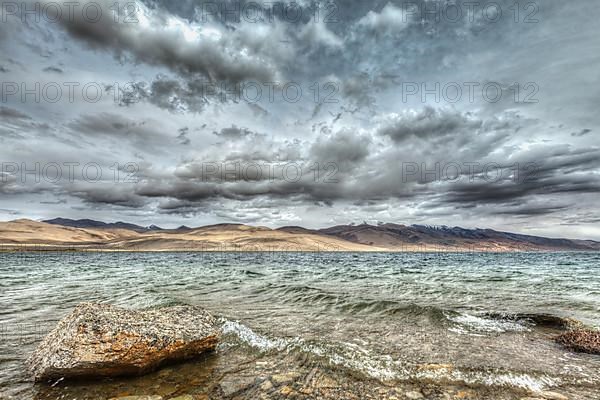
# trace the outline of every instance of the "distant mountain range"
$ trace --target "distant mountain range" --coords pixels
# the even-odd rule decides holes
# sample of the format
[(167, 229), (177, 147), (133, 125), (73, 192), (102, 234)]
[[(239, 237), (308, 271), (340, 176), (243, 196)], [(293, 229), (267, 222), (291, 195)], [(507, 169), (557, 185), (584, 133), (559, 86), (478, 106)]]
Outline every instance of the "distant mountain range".
[(279, 229), (292, 233), (300, 231), (316, 233), (335, 237), (355, 243), (394, 249), (416, 246), (449, 248), (460, 247), (476, 248), (484, 245), (490, 248), (503, 248), (507, 247), (526, 250), (542, 249), (600, 250), (600, 242), (589, 240), (580, 240), (542, 237), (497, 231), (490, 229), (469, 229), (458, 227), (415, 225), (410, 226), (390, 223), (375, 225), (364, 224), (358, 225), (342, 225), (316, 230), (310, 230), (299, 227), (284, 227)]
[(298, 226), (289, 226), (276, 229), (238, 224), (219, 224), (194, 228), (183, 226), (176, 229), (164, 229), (154, 225), (146, 227), (124, 222), (107, 223), (88, 219), (77, 220), (56, 218), (40, 222), (24, 219), (0, 223), (0, 249), (8, 250), (30, 246), (50, 250), (70, 249), (75, 250), (130, 251), (333, 251), (477, 251), (495, 252), (522, 251), (600, 251), (600, 242), (589, 240), (558, 239), (496, 231), (491, 229), (468, 229), (457, 227), (395, 224), (391, 223), (372, 225), (364, 223), (359, 225), (342, 225), (321, 229), (309, 229)]
[(107, 223), (89, 219), (82, 219), (76, 220), (64, 218), (54, 218), (56, 219), (45, 220), (41, 222), (56, 225), (78, 228), (90, 228), (113, 229), (126, 229), (138, 232), (145, 232), (153, 230), (162, 230), (162, 228), (152, 225), (148, 227), (144, 227), (137, 225), (120, 221), (112, 223)]

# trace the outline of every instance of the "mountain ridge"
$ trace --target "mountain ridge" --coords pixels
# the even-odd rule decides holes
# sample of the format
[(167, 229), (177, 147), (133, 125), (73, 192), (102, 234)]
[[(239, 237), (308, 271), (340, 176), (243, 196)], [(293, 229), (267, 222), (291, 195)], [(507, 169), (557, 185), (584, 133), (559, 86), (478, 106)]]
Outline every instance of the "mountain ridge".
[(152, 251), (220, 251), (438, 251), (488, 251), (492, 252), (523, 251), (600, 251), (600, 242), (591, 240), (552, 238), (500, 231), (484, 228), (469, 229), (456, 226), (408, 225), (393, 223), (339, 225), (318, 229), (311, 229), (300, 226), (288, 226), (272, 229), (268, 227), (226, 223), (195, 227), (182, 226), (176, 229), (164, 229), (154, 225), (145, 227), (120, 221), (110, 223), (88, 219), (76, 220), (64, 218), (56, 218), (39, 222), (24, 219), (0, 223), (0, 246), (26, 246), (31, 245), (62, 248), (67, 247), (108, 251), (127, 250)]
[(58, 217), (53, 219), (46, 220), (42, 220), (42, 222), (54, 225), (65, 226), (77, 228), (96, 228), (109, 229), (113, 228), (120, 229), (128, 229), (141, 232), (157, 230), (163, 230), (162, 228), (155, 225), (151, 225), (147, 227), (143, 227), (135, 224), (119, 221), (110, 223), (89, 219), (80, 219), (76, 220), (72, 219)]

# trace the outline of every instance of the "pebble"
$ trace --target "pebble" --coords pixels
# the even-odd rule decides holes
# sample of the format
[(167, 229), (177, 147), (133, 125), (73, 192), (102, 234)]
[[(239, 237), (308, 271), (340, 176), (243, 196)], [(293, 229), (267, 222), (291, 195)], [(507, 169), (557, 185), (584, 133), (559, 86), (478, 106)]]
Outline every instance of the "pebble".
[(466, 399), (473, 398), (475, 397), (475, 393), (469, 390), (461, 390), (456, 393), (455, 398), (460, 399)]
[(271, 390), (273, 387), (272, 381), (266, 380), (260, 385), (260, 388), (261, 390), (266, 392)]
[(423, 399), (424, 397), (420, 392), (416, 391), (405, 392), (405, 397), (406, 397), (411, 400), (416, 400)]
[(565, 396), (559, 393), (548, 391), (544, 391), (537, 394), (535, 394), (545, 399), (550, 400), (570, 400)]
[(294, 390), (290, 387), (286, 385), (280, 389), (280, 393), (285, 396), (287, 396), (294, 392)]
[(323, 376), (320, 376), (315, 384), (315, 387), (320, 389), (329, 388), (335, 388), (339, 386), (339, 384), (333, 379), (326, 375), (321, 375)]
[(226, 376), (220, 383), (220, 387), (224, 394), (229, 397), (230, 396), (245, 389), (254, 384), (255, 380), (255, 377), (235, 376)]
[(292, 381), (296, 379), (300, 376), (300, 374), (293, 372), (289, 372), (291, 373), (271, 375), (271, 378), (274, 383), (278, 385), (284, 383)]

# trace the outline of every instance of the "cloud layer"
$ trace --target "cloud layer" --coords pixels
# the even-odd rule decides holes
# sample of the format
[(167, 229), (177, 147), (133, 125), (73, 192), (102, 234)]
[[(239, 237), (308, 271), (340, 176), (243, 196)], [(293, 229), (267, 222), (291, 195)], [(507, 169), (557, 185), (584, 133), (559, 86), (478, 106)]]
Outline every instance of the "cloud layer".
[[(40, 11), (39, 21), (12, 7), (0, 29), (2, 97), (0, 107), (0, 192), (4, 217), (83, 217), (177, 226), (229, 221), (272, 225), (301, 224), (314, 227), (338, 223), (380, 221), (493, 227), (550, 235), (600, 238), (595, 215), (600, 184), (600, 148), (594, 138), (600, 120), (595, 108), (600, 98), (598, 69), (600, 49), (588, 0), (576, 5), (555, 1), (514, 9), (513, 2), (500, 1), (493, 7), (466, 2), (398, 1), (279, 2), (266, 4), (230, 1), (163, 2), (155, 0), (115, 3), (109, 0), (79, 3), (73, 14), (54, 20)], [(43, 10), (55, 2), (37, 2)]]

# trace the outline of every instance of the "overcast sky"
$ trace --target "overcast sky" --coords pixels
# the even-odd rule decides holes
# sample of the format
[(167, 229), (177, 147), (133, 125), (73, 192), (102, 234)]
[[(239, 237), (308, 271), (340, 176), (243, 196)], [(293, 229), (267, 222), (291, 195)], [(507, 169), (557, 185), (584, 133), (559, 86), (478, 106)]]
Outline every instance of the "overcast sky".
[(0, 219), (89, 218), (169, 227), (234, 222), (271, 226), (298, 225), (313, 227), (377, 221), (490, 228), (552, 236), (600, 239), (600, 149), (597, 137), (600, 132), (600, 62), (599, 9), (595, 0), (465, 2), (340, 0), (333, 3), (139, 0), (115, 4), (115, 0), (74, 2), (3, 2), (0, 29)]

